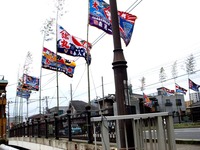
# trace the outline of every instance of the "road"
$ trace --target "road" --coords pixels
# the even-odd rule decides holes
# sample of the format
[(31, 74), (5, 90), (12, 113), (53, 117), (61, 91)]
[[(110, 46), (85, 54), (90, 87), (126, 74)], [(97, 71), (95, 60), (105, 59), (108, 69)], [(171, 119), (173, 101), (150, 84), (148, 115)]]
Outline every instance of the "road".
[[(184, 128), (182, 129), (174, 129), (175, 137), (177, 139), (189, 140), (187, 139), (191, 140), (199, 140), (200, 142), (200, 128)], [(148, 139), (148, 134), (146, 135), (147, 137)], [(148, 131), (145, 132), (148, 133)]]
[(178, 139), (196, 139), (200, 140), (200, 128), (186, 128), (182, 129), (174, 129), (175, 134), (175, 138)]

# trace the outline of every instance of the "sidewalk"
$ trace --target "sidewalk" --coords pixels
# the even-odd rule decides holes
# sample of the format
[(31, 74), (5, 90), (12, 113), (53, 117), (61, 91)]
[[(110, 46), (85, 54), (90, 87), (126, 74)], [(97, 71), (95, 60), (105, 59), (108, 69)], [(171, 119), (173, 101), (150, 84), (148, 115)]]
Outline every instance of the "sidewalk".
[(177, 150), (200, 150), (200, 139), (176, 139), (176, 146)]
[(200, 145), (188, 144), (176, 144), (176, 146), (177, 150), (200, 150)]

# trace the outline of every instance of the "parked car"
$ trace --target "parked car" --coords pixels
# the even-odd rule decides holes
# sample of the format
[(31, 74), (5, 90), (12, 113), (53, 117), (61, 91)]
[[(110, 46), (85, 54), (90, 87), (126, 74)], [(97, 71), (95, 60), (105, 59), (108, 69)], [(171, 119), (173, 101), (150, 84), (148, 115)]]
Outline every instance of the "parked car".
[(74, 127), (72, 127), (71, 130), (72, 134), (75, 134), (73, 135), (78, 134), (82, 134), (82, 129), (78, 126)]
[[(82, 129), (78, 126), (73, 126), (72, 125), (71, 130), (72, 135), (82, 134)], [(65, 135), (68, 135), (68, 127), (65, 127)], [(62, 132), (62, 131), (61, 130), (61, 132)]]

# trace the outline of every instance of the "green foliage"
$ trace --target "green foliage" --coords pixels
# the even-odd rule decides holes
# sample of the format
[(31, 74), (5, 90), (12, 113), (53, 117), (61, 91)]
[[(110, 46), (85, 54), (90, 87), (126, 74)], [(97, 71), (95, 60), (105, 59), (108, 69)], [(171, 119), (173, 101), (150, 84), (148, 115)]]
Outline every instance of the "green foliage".
[(141, 82), (141, 90), (142, 92), (145, 88), (145, 84), (146, 80), (145, 82), (145, 77), (142, 77)]
[(177, 62), (176, 60), (172, 66), (172, 70), (171, 71), (173, 79), (177, 78), (178, 74), (177, 67)]
[(195, 73), (195, 60), (193, 54), (191, 54), (186, 60), (185, 65), (186, 63), (186, 71), (188, 75)]
[(178, 124), (180, 123), (174, 124), (174, 128), (176, 129), (181, 128), (200, 128), (200, 122), (193, 122), (189, 123), (182, 123)]
[(161, 67), (159, 76), (159, 80), (162, 84), (166, 78), (166, 74), (164, 69), (165, 68)]

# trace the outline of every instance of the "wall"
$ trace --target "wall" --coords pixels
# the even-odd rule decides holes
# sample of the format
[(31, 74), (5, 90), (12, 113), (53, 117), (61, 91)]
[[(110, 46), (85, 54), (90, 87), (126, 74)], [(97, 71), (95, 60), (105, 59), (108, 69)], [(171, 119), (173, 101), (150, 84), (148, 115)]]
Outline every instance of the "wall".
[[(11, 145), (15, 145), (26, 148), (32, 150), (94, 150), (95, 148), (95, 145), (93, 144), (89, 144), (85, 141), (79, 140), (74, 140), (71, 142), (67, 141), (67, 139), (58, 139), (60, 140), (52, 139), (40, 138), (32, 137), (34, 138), (26, 137), (16, 137), (15, 138), (11, 138), (7, 139), (9, 140), (8, 144)], [(102, 150), (102, 147), (98, 144), (97, 146), (96, 144), (96, 149), (98, 150)], [(111, 147), (111, 150), (118, 150), (114, 147)]]

